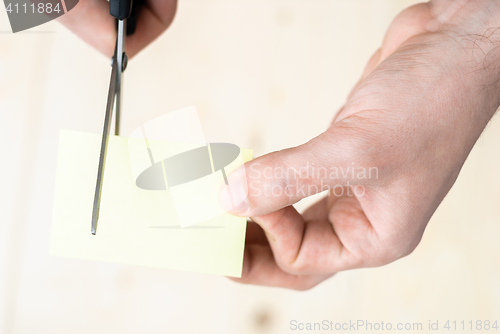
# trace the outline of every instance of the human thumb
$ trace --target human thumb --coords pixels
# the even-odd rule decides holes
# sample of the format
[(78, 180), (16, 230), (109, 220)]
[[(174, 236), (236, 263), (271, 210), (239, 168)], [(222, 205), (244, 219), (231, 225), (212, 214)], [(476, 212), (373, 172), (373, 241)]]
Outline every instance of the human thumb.
[(299, 146), (267, 154), (252, 161), (246, 163), (228, 176), (228, 185), (224, 184), (220, 187), (219, 200), (222, 208), (226, 211), (239, 216), (260, 216), (293, 204), (304, 198), (334, 187), (346, 185), (349, 177), (346, 172), (338, 173), (339, 169), (343, 171), (351, 165), (348, 150), (341, 148), (343, 140), (339, 140), (337, 134), (328, 131)]

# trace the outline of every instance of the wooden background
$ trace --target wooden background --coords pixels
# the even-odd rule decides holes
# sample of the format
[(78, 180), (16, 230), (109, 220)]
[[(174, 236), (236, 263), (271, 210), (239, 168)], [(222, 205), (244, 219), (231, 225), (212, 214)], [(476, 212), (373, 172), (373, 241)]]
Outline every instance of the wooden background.
[[(372, 322), (422, 322), (426, 333), (428, 321), (500, 320), (500, 153), (500, 122), (494, 119), (476, 145), (455, 185), (432, 219), (419, 246), (410, 256), (381, 268), (357, 270), (341, 273), (310, 291), (300, 292), (235, 284), (224, 277), (51, 257), (47, 255), (54, 185), (58, 130), (62, 128), (93, 132), (101, 132), (110, 71), (109, 60), (89, 47), (54, 21), (23, 33), (11, 34), (5, 10), (0, 9), (0, 176), (0, 333), (239, 333), (290, 333), (290, 320), (305, 322), (364, 320)], [(396, 14), (416, 1), (390, 0), (181, 0), (174, 24), (161, 38), (131, 61), (125, 74), (124, 133), (155, 116), (194, 104), (198, 107), (206, 138), (210, 141), (224, 141), (255, 149), (256, 155), (300, 144), (323, 131), (360, 75), (365, 63), (381, 42), (384, 32)], [(302, 209), (314, 199), (310, 199), (297, 206)]]

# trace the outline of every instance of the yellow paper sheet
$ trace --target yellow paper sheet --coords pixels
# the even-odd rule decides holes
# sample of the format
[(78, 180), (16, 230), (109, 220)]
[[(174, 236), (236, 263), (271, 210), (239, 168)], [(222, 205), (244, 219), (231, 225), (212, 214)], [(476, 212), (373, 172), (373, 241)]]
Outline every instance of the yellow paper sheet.
[[(62, 130), (60, 135), (54, 207), (50, 246), (50, 255), (93, 260), (200, 272), (238, 277), (241, 277), (246, 224), (246, 219), (227, 214), (222, 215), (197, 225), (181, 228), (177, 222), (174, 205), (168, 191), (156, 191), (144, 190), (137, 187), (131, 169), (127, 138), (111, 136), (108, 148), (97, 234), (91, 235), (90, 228), (100, 145), (100, 135)], [(172, 151), (183, 151), (182, 144), (164, 143)], [(242, 150), (243, 160), (248, 162), (252, 157), (252, 150)]]

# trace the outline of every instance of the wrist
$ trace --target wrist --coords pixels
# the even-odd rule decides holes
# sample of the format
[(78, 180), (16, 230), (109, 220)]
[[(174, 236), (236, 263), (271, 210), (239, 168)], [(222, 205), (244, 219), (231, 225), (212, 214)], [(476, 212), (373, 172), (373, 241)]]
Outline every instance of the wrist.
[(452, 37), (459, 56), (457, 64), (461, 69), (458, 74), (462, 77), (457, 79), (462, 81), (471, 88), (471, 93), (475, 91), (479, 112), (484, 113), (490, 118), (500, 105), (500, 1), (496, 0), (442, 0), (440, 1), (431, 1), (429, 5), (433, 19), (429, 21), (427, 27), (429, 31), (445, 34)]
[(432, 0), (428, 3), (431, 14), (434, 19), (434, 24), (436, 27), (441, 26), (452, 26), (469, 33), (473, 30), (480, 30), (486, 28), (499, 27), (500, 13), (500, 2), (497, 0)]

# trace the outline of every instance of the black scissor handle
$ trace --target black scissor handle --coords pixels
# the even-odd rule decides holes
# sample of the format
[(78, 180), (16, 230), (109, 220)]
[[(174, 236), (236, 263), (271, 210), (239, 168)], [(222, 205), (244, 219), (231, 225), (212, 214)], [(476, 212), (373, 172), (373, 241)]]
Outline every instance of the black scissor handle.
[(136, 27), (137, 22), (141, 8), (144, 4), (146, 0), (133, 0), (133, 4), (131, 13), (128, 19), (127, 18), (126, 35), (130, 35), (134, 34)]
[(128, 19), (130, 16), (132, 11), (133, 1), (134, 0), (110, 0), (109, 2), (110, 14), (117, 19), (120, 20)]
[(110, 14), (118, 20), (122, 20), (127, 19), (126, 35), (132, 35), (135, 31), (139, 12), (145, 1), (146, 0), (109, 0)]

